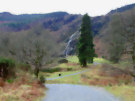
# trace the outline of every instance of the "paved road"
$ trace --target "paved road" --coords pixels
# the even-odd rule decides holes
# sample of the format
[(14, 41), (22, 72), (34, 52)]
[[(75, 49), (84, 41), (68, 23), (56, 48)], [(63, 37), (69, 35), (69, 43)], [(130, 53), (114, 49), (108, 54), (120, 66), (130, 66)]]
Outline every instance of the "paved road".
[(120, 101), (120, 100), (116, 98), (112, 95), (106, 91), (102, 88), (101, 88), (90, 86), (75, 85), (71, 84), (46, 84), (46, 86), (48, 89), (46, 97), (42, 100), (45, 101)]
[[(45, 101), (121, 101), (117, 98), (116, 98), (111, 94), (106, 91), (102, 88), (100, 88), (92, 86), (84, 86), (80, 85), (66, 84), (46, 84), (46, 86), (48, 89), (46, 97), (42, 100)], [(47, 80), (53, 80), (62, 78), (74, 75), (77, 75), (88, 71), (91, 69), (89, 69), (79, 72), (63, 76), (59, 77), (51, 78), (47, 78)], [(95, 65), (98, 65), (98, 63), (95, 63)]]

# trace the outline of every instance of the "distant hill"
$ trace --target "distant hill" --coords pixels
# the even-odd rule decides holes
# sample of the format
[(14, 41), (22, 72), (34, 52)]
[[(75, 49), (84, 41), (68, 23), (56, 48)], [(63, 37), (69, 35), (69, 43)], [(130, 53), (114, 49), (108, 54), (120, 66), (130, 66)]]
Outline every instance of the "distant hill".
[[(58, 43), (62, 43), (64, 44), (63, 49), (66, 47), (66, 43), (68, 42), (71, 35), (80, 29), (82, 15), (74, 14), (70, 14), (66, 12), (55, 12), (44, 14), (27, 14), (15, 15), (8, 12), (4, 12), (0, 13), (0, 32), (4, 32), (5, 31), (6, 33), (15, 32), (20, 32), (34, 29), (34, 27), (39, 26), (40, 26), (40, 28), (45, 30), (49, 32), (51, 35), (55, 36), (56, 39)], [(102, 33), (105, 29), (106, 31), (107, 26), (110, 21), (113, 14), (118, 13), (124, 12), (131, 9), (135, 7), (135, 4), (130, 4), (132, 5), (127, 5), (111, 11), (108, 14), (101, 16), (92, 17), (91, 20), (92, 25), (92, 29), (94, 36), (98, 35), (101, 37), (102, 37)]]
[[(8, 12), (3, 12), (1, 13), (0, 14), (0, 30), (11, 31), (18, 31), (25, 30), (29, 29), (34, 26), (38, 24), (36, 23), (42, 23), (42, 24), (46, 30), (47, 29), (51, 31), (58, 31), (60, 32), (64, 27), (65, 32), (62, 33), (68, 34), (69, 32), (69, 36), (75, 32), (75, 31), (79, 29), (81, 23), (81, 19), (82, 15), (73, 14), (69, 14), (66, 12), (56, 12), (44, 14), (27, 14), (15, 15)], [(100, 29), (109, 21), (111, 15), (117, 12), (123, 12), (127, 10), (131, 9), (135, 7), (135, 4), (130, 4), (132, 5), (127, 5), (123, 7), (110, 11), (107, 15), (103, 16), (99, 16), (95, 17), (92, 18), (92, 28), (94, 35), (99, 34)]]
[(4, 13), (0, 13), (0, 31), (13, 32), (18, 32), (24, 30), (28, 30), (36, 26), (42, 26), (42, 28), (43, 28), (50, 31), (53, 34), (57, 34), (57, 36), (62, 37), (58, 39), (60, 40), (68, 40), (67, 37), (68, 37), (77, 30), (78, 30), (81, 23), (81, 15), (71, 14), (69, 14), (65, 12), (56, 12), (45, 14), (26, 14), (18, 15), (14, 15), (8, 12), (2, 12)]
[[(124, 13), (131, 10), (135, 11), (135, 4), (130, 4), (132, 5), (127, 5), (123, 7), (110, 11), (110, 12), (103, 16), (99, 16), (91, 18), (92, 20), (92, 30), (95, 37), (94, 41), (95, 45), (96, 52), (98, 55), (99, 56), (106, 56), (107, 54), (107, 46), (104, 44), (108, 43), (105, 39), (104, 41), (105, 36), (107, 40), (108, 35), (106, 35), (110, 33), (105, 32), (108, 30), (109, 26), (108, 26), (111, 20), (112, 20), (112, 16), (116, 14), (116, 13), (119, 14)], [(73, 36), (77, 36), (77, 38), (72, 38), (72, 36), (71, 36), (67, 46), (65, 50), (66, 55), (70, 55), (74, 54), (76, 49), (75, 49), (76, 47), (78, 35), (76, 34), (81, 34), (77, 32), (73, 34)]]
[(135, 7), (135, 3), (133, 4), (127, 5), (116, 9), (109, 12), (108, 14), (113, 14), (117, 12), (120, 13), (131, 9)]
[[(111, 20), (112, 22), (112, 17), (117, 14), (118, 15), (127, 17), (127, 20), (129, 15), (129, 19), (132, 14), (131, 12), (135, 12), (135, 3), (133, 4), (124, 6), (111, 11), (107, 14), (104, 16), (100, 17), (100, 21), (98, 21), (102, 24), (103, 24), (98, 31), (99, 31), (99, 34), (96, 36), (94, 42), (95, 40), (96, 50), (96, 51), (99, 56), (103, 56), (108, 57), (108, 54), (107, 49), (110, 47), (108, 43), (110, 42), (108, 41), (110, 41), (108, 37), (109, 37), (110, 33), (108, 31)], [(128, 20), (127, 21), (128, 23)]]
[[(7, 12), (2, 12), (4, 13), (0, 13), (0, 27), (4, 27), (3, 28), (5, 27), (11, 29), (13, 31), (19, 31), (21, 30), (30, 28), (30, 25), (33, 26), (30, 24), (34, 22), (37, 23), (41, 20), (48, 19), (61, 18), (69, 14), (65, 12), (57, 12), (45, 14), (30, 14), (14, 15)], [(7, 30), (9, 29), (4, 29)]]

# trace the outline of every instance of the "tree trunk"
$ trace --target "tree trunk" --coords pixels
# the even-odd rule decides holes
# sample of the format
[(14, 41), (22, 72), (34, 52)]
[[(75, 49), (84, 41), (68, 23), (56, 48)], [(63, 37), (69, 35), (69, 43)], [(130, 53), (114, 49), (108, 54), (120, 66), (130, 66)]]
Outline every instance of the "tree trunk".
[(3, 78), (5, 78), (6, 79), (8, 75), (8, 67), (6, 66), (4, 66), (3, 71)]
[(39, 67), (36, 66), (35, 70), (35, 74), (38, 79), (39, 70)]
[(135, 41), (133, 44), (133, 54), (132, 55), (133, 65), (134, 71), (135, 69)]
[(132, 56), (133, 66), (133, 81), (135, 81), (135, 43), (134, 41), (133, 46)]
[(86, 60), (83, 60), (83, 67), (86, 67), (87, 65), (87, 64)]
[(2, 77), (2, 67), (0, 65), (0, 77)]

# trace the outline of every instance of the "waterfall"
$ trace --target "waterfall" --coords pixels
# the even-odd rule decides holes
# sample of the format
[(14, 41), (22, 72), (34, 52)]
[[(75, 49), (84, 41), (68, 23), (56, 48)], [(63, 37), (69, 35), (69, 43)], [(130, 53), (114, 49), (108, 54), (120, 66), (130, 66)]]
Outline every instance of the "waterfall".
[(75, 54), (76, 47), (77, 45), (78, 39), (80, 35), (80, 31), (78, 31), (71, 35), (70, 39), (69, 37), (69, 40), (64, 51), (64, 55), (66, 56)]

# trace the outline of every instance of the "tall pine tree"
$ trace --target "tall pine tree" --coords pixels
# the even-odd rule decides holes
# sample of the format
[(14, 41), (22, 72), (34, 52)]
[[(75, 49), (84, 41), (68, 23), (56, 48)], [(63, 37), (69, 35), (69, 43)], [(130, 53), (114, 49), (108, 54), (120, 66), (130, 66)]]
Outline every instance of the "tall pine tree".
[(95, 55), (95, 51), (93, 41), (93, 37), (91, 29), (91, 24), (90, 17), (86, 14), (85, 14), (82, 19), (81, 29), (81, 33), (78, 44), (78, 56), (80, 64), (81, 65), (84, 67), (86, 67), (88, 62), (91, 63), (93, 63), (93, 59)]

